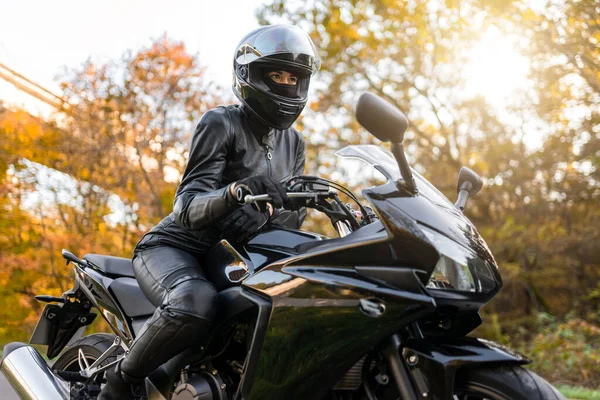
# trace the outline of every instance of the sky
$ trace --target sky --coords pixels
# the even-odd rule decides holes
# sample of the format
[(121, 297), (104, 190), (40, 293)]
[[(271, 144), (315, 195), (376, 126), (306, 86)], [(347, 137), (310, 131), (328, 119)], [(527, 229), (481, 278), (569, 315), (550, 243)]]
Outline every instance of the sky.
[[(230, 87), (232, 58), (236, 45), (245, 34), (259, 26), (254, 12), (267, 0), (172, 0), (168, 2), (153, 0), (130, 0), (126, 1), (108, 0), (93, 2), (70, 0), (49, 1), (43, 0), (0, 0), (0, 62), (51, 91), (60, 94), (60, 90), (55, 78), (65, 67), (76, 68), (89, 58), (96, 62), (104, 62), (118, 58), (127, 50), (138, 50), (166, 32), (171, 39), (184, 42), (189, 53), (198, 53), (201, 62), (206, 68), (207, 77), (223, 87)], [(24, 107), (35, 114), (50, 115), (53, 110), (48, 106), (19, 91), (0, 78), (0, 100)], [(47, 185), (54, 185), (58, 182), (67, 189), (73, 181), (57, 173), (32, 162), (39, 181)], [(38, 184), (38, 192), (27, 199), (27, 205), (32, 208), (51, 197), (50, 191)], [(123, 204), (116, 200), (111, 206), (113, 213), (109, 219), (114, 222), (121, 218)]]
[[(0, 62), (44, 87), (60, 95), (60, 91), (55, 78), (67, 68), (77, 68), (90, 57), (96, 64), (119, 58), (127, 50), (139, 50), (166, 32), (171, 39), (184, 42), (188, 51), (199, 54), (200, 61), (206, 68), (208, 78), (224, 88), (231, 87), (232, 55), (240, 39), (248, 32), (258, 27), (255, 11), (271, 0), (173, 0), (169, 2), (154, 0), (106, 0), (101, 3), (77, 0), (0, 0)], [(529, 66), (528, 61), (514, 51), (514, 38), (506, 37), (499, 30), (490, 29), (482, 34), (480, 43), (470, 50), (470, 61), (466, 71), (469, 79), (465, 88), (468, 95), (483, 94), (489, 103), (500, 109), (513, 101), (516, 89), (524, 87)], [(15, 89), (12, 85), (0, 79), (0, 101), (23, 107), (33, 114), (50, 115), (53, 110), (48, 106)], [(532, 129), (525, 141), (534, 148), (540, 144), (540, 136)]]
[[(231, 59), (236, 45), (245, 34), (258, 26), (255, 12), (266, 0), (172, 0), (168, 2), (153, 0), (131, 0), (127, 1), (109, 0), (94, 2), (75, 0), (48, 1), (44, 0), (0, 0), (0, 62), (46, 88), (58, 93), (59, 89), (54, 79), (65, 66), (72, 68), (77, 67), (90, 57), (97, 62), (118, 58), (128, 49), (136, 50), (151, 43), (151, 38), (157, 38), (166, 32), (171, 39), (183, 41), (190, 53), (198, 52), (202, 63), (206, 66), (208, 77), (224, 87), (231, 86)], [(18, 92), (9, 84), (0, 79), (0, 100), (24, 105), (31, 98)]]
[[(44, 0), (0, 0), (0, 62), (56, 93), (60, 93), (55, 77), (64, 71), (64, 67), (76, 68), (89, 58), (100, 63), (118, 58), (129, 49), (138, 50), (166, 32), (171, 39), (183, 41), (189, 52), (199, 54), (200, 61), (207, 69), (208, 78), (225, 88), (231, 86), (231, 57), (240, 38), (258, 26), (255, 11), (270, 0), (173, 0), (169, 2), (154, 0), (107, 0), (100, 2), (69, 0), (48, 1)], [(498, 32), (490, 31), (482, 35), (481, 44), (472, 49), (472, 62), (468, 69), (470, 80), (466, 90), (484, 94), (490, 103), (499, 105), (506, 104), (515, 88), (522, 86), (528, 67), (526, 60), (512, 50), (512, 44)], [(24, 105), (31, 112), (33, 104), (45, 114), (50, 109), (18, 91), (9, 84), (0, 79), (0, 99), (16, 105)]]
[[(208, 78), (225, 88), (230, 87), (232, 56), (238, 42), (248, 32), (258, 27), (255, 11), (270, 0), (172, 0), (168, 2), (155, 0), (105, 0), (101, 2), (74, 0), (0, 0), (0, 62), (53, 92), (61, 94), (55, 79), (66, 68), (77, 68), (90, 57), (96, 64), (116, 59), (128, 50), (139, 50), (166, 32), (171, 39), (184, 42), (188, 51), (199, 54), (200, 61), (206, 68)], [(511, 42), (498, 32), (490, 31), (482, 35), (481, 44), (473, 48), (468, 73), (470, 80), (466, 88), (468, 92), (484, 94), (491, 103), (500, 105), (510, 99), (513, 90), (522, 85), (528, 66), (525, 60), (513, 51)], [(31, 98), (0, 79), (0, 100), (23, 107), (35, 114), (49, 115), (53, 110), (48, 106)]]

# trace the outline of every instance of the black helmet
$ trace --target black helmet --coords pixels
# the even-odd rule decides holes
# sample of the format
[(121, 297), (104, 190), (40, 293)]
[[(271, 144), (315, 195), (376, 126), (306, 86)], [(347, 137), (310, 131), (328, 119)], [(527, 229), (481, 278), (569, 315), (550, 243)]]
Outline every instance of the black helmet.
[[(295, 26), (283, 25), (263, 26), (248, 34), (239, 44), (234, 55), (233, 68), (233, 91), (240, 101), (247, 106), (260, 121), (271, 128), (280, 129), (288, 129), (298, 117), (306, 105), (309, 84), (311, 76), (319, 70), (320, 61), (313, 43), (309, 36), (303, 31)], [(298, 78), (295, 88), (291, 94), (289, 90), (280, 91), (270, 82), (266, 81), (268, 71), (281, 70), (295, 74)]]

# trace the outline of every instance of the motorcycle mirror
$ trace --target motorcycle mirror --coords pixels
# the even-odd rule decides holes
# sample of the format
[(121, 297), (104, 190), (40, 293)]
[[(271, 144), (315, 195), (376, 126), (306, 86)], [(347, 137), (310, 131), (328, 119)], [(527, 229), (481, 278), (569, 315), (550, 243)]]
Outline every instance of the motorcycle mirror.
[(455, 206), (461, 210), (464, 210), (467, 201), (470, 196), (473, 196), (479, 192), (483, 186), (483, 182), (478, 174), (472, 170), (465, 166), (460, 168), (458, 180), (457, 187), (458, 198)]
[(468, 167), (462, 166), (459, 172), (457, 188), (457, 193), (460, 193), (461, 190), (467, 190), (470, 196), (473, 196), (479, 192), (482, 188), (483, 182), (479, 175)]
[(359, 98), (356, 107), (356, 116), (357, 120), (363, 127), (380, 140), (386, 142), (399, 143), (403, 142), (404, 134), (408, 126), (408, 122), (406, 117), (403, 112), (382, 98), (366, 91)]
[(360, 96), (356, 106), (356, 117), (361, 126), (362, 126), (381, 141), (392, 143), (391, 149), (398, 163), (403, 180), (398, 180), (396, 183), (399, 189), (403, 190), (410, 195), (416, 195), (418, 192), (417, 187), (405, 154), (402, 142), (408, 125), (407, 117), (399, 109), (380, 97), (370, 93), (366, 92)]

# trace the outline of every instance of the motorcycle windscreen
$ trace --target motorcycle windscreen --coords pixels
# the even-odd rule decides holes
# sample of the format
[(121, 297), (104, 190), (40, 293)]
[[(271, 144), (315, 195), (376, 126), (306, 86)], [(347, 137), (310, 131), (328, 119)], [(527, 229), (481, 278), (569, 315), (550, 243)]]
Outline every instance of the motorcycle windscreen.
[[(475, 292), (492, 292), (501, 286), (496, 264), (488, 247), (468, 218), (459, 210), (438, 190), (422, 176), (413, 170), (413, 174), (419, 192), (415, 195), (407, 194), (398, 189), (395, 182), (402, 179), (398, 165), (393, 155), (378, 146), (370, 145), (347, 146), (335, 154), (344, 159), (357, 159), (370, 165), (383, 174), (387, 180), (388, 184), (368, 189), (365, 193), (366, 198), (369, 191), (378, 194), (369, 201), (381, 212), (385, 209), (397, 216), (391, 224), (400, 224), (413, 235), (433, 244), (441, 255), (435, 267), (438, 279), (434, 282), (456, 291)], [(472, 254), (468, 262), (457, 262), (455, 258), (446, 256), (453, 253)], [(390, 204), (396, 211), (389, 209)], [(374, 198), (380, 199), (373, 203)], [(446, 279), (441, 279), (442, 274)]]
[[(380, 172), (390, 181), (394, 181), (402, 179), (401, 173), (397, 162), (392, 154), (380, 147), (373, 145), (350, 145), (339, 150), (334, 154), (343, 159), (356, 159), (361, 161), (370, 165)], [(454, 207), (453, 203), (419, 173), (411, 168), (411, 170), (416, 181), (420, 196), (421, 195), (438, 205), (444, 207)]]

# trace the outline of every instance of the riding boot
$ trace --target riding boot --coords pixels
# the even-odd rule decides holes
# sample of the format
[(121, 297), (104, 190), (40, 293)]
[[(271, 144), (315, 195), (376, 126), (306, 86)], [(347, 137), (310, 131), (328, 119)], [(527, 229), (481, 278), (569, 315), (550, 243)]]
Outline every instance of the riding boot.
[(107, 370), (105, 376), (107, 381), (98, 396), (96, 400), (122, 400), (126, 399), (143, 400), (147, 399), (143, 380), (133, 379), (129, 377), (121, 371), (120, 364), (119, 362), (115, 367)]

